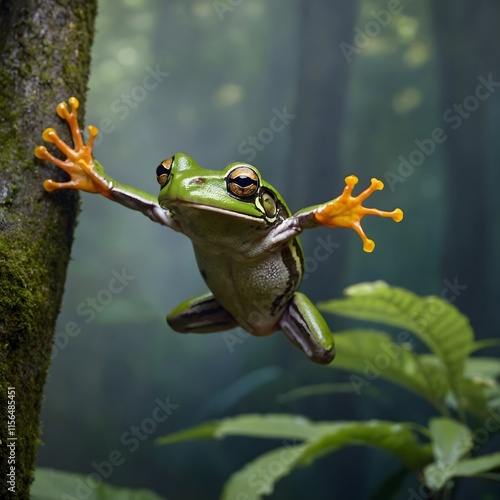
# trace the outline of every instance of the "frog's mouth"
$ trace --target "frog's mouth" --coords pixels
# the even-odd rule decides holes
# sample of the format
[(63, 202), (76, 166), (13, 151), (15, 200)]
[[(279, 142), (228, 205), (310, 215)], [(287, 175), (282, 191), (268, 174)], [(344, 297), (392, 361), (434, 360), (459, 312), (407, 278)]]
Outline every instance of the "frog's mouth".
[(203, 211), (218, 214), (233, 220), (249, 222), (254, 224), (256, 223), (264, 226), (266, 225), (266, 221), (263, 216), (254, 216), (241, 213), (222, 208), (190, 201), (180, 200), (170, 200), (166, 203), (160, 205), (164, 208), (168, 209), (174, 218), (182, 218), (179, 214), (181, 212), (190, 212)]

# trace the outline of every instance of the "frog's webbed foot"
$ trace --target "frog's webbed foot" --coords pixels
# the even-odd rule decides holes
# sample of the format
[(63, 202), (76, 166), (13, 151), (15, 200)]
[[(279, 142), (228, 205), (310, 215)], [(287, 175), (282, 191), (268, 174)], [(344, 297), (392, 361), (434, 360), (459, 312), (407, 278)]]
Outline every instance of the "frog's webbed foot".
[(57, 148), (66, 156), (66, 160), (62, 160), (52, 155), (44, 145), (36, 147), (34, 153), (37, 158), (49, 161), (69, 174), (71, 180), (64, 182), (57, 182), (51, 179), (46, 180), (43, 185), (48, 192), (59, 189), (75, 189), (95, 193), (100, 193), (109, 198), (112, 186), (110, 182), (97, 171), (92, 154), (93, 142), (98, 133), (98, 129), (94, 126), (90, 125), (88, 129), (90, 137), (88, 143), (84, 144), (78, 121), (78, 112), (79, 102), (75, 97), (71, 97), (69, 101), (71, 112), (65, 102), (60, 103), (56, 109), (57, 114), (68, 123), (72, 136), (74, 147), (70, 147), (61, 139), (53, 128), (48, 128), (43, 132), (42, 137), (46, 142), (54, 143)]
[(352, 191), (358, 180), (357, 176), (352, 175), (345, 178), (346, 186), (342, 194), (337, 198), (318, 207), (314, 212), (314, 218), (319, 224), (334, 227), (346, 227), (354, 229), (363, 241), (363, 248), (365, 252), (372, 252), (376, 244), (366, 236), (360, 222), (365, 215), (374, 215), (391, 218), (398, 223), (403, 219), (403, 213), (401, 209), (397, 208), (391, 212), (382, 211), (374, 208), (367, 208), (361, 205), (373, 192), (383, 189), (384, 185), (382, 181), (374, 178), (371, 179), (371, 186), (366, 189), (358, 196), (352, 196)]

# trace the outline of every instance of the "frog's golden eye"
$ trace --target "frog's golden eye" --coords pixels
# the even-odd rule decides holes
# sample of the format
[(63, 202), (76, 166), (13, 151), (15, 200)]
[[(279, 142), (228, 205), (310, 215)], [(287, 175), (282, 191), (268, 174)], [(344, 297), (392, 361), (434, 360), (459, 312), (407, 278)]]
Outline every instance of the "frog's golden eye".
[(259, 187), (260, 183), (258, 175), (252, 168), (244, 166), (237, 167), (230, 171), (226, 178), (227, 192), (236, 198), (243, 199), (253, 197), (256, 193)]
[(171, 175), (171, 170), (174, 160), (174, 156), (161, 162), (161, 164), (157, 167), (156, 172), (158, 182), (162, 188), (167, 184), (170, 179)]

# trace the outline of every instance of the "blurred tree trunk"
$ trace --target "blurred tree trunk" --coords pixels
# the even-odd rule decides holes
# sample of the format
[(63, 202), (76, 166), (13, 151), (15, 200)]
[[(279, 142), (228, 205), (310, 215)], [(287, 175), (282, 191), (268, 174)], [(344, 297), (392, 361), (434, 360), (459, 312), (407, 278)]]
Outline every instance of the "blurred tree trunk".
[[(297, 81), (296, 105), (293, 111), (298, 117), (292, 121), (291, 138), (292, 146), (289, 162), (289, 180), (287, 194), (290, 205), (297, 209), (333, 199), (342, 193), (344, 173), (341, 164), (341, 142), (349, 78), (349, 65), (340, 44), (352, 44), (357, 15), (358, 1), (329, 0), (315, 1), (301, 0), (298, 32), (301, 37)], [(338, 294), (343, 286), (340, 277), (345, 265), (347, 246), (344, 239), (346, 232), (328, 229), (311, 232), (302, 236), (305, 251), (307, 277), (303, 287), (314, 300), (330, 298)], [(318, 255), (332, 257), (323, 262), (314, 257), (316, 248)]]
[[(448, 218), (446, 223), (447, 233), (444, 238), (443, 259), (442, 266), (444, 279), (468, 288), (459, 289), (456, 305), (469, 316), (478, 336), (486, 337), (491, 336), (488, 326), (494, 318), (488, 317), (487, 306), (489, 291), (489, 249), (492, 245), (489, 236), (492, 221), (488, 198), (489, 160), (492, 142), (498, 140), (488, 123), (492, 102), (488, 102), (489, 97), (477, 99), (495, 93), (495, 86), (486, 85), (480, 96), (476, 96), (476, 87), (491, 77), (493, 81), (500, 82), (498, 51), (500, 44), (500, 2), (493, 0), (441, 0), (430, 2), (438, 54), (441, 79), (441, 109), (448, 115), (442, 115), (451, 128), (445, 145), (447, 158), (446, 168), (448, 173), (445, 186)], [(500, 92), (496, 83), (496, 93)]]
[[(54, 168), (35, 160), (32, 149), (41, 142), (41, 132), (49, 125), (59, 125), (55, 110), (56, 104), (72, 95), (84, 98), (87, 84), (96, 2), (84, 0), (53, 1), (49, 0), (0, 0), (0, 141), (2, 153), (0, 157), (0, 409), (0, 498), (28, 499), (39, 438), (39, 421), (44, 385), (50, 361), (53, 333), (61, 302), (76, 218), (78, 199), (76, 192), (44, 193), (42, 181), (48, 177), (61, 178)], [(8, 427), (7, 406), (15, 401), (15, 426)], [(63, 125), (63, 137), (69, 138)]]

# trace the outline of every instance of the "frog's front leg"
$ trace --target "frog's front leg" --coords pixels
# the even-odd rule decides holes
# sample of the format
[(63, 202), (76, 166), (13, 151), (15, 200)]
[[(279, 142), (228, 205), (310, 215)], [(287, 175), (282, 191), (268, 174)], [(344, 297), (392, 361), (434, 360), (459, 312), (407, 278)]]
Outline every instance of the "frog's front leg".
[(366, 236), (361, 225), (361, 219), (367, 215), (373, 215), (390, 218), (399, 223), (403, 218), (403, 213), (401, 209), (397, 208), (391, 212), (388, 212), (373, 208), (366, 208), (361, 204), (375, 191), (383, 189), (384, 185), (380, 180), (373, 178), (370, 186), (357, 196), (352, 196), (352, 192), (359, 179), (352, 175), (345, 178), (346, 185), (343, 192), (340, 196), (329, 202), (304, 209), (284, 221), (272, 230), (272, 237), (268, 240), (276, 246), (295, 237), (304, 230), (321, 226), (353, 228), (363, 241), (363, 248), (365, 252), (372, 252), (375, 246), (374, 242)]
[(42, 137), (46, 142), (53, 143), (66, 157), (65, 161), (57, 158), (50, 153), (45, 146), (38, 146), (35, 150), (35, 157), (49, 161), (69, 174), (70, 178), (67, 182), (57, 182), (51, 179), (46, 180), (43, 185), (48, 192), (60, 189), (72, 189), (101, 194), (107, 198), (143, 213), (153, 220), (176, 230), (180, 230), (179, 226), (166, 210), (160, 207), (156, 198), (149, 194), (118, 183), (108, 176), (101, 165), (94, 159), (92, 151), (94, 140), (98, 133), (98, 129), (93, 125), (88, 126), (89, 140), (85, 145), (78, 122), (78, 112), (79, 102), (75, 97), (71, 97), (69, 101), (71, 112), (65, 102), (60, 103), (56, 109), (57, 114), (68, 123), (71, 133), (74, 146), (70, 147), (61, 139), (53, 128), (48, 128), (43, 132)]
[(319, 312), (309, 299), (302, 293), (296, 292), (286, 308), (284, 313), (279, 322), (279, 326), (288, 338), (314, 362), (322, 364), (327, 364), (331, 362), (335, 355), (334, 343), (332, 335), (326, 322)]

